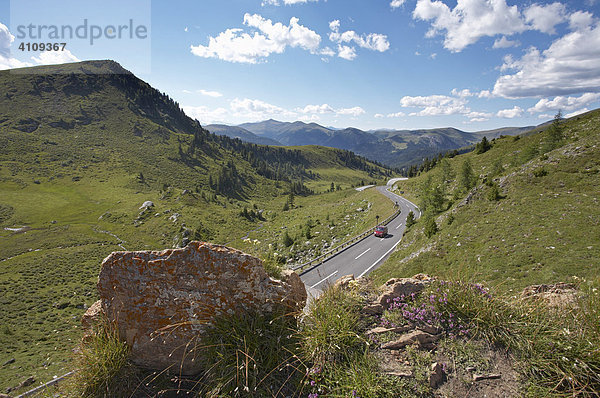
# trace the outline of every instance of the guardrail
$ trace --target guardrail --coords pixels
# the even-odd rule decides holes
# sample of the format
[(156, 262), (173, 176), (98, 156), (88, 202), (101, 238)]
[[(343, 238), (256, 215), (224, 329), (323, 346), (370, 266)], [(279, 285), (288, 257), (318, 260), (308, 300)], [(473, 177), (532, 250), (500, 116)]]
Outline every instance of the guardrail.
[[(376, 226), (346, 241), (325, 253), (305, 263), (290, 268), (295, 271), (300, 270), (301, 275), (306, 272), (330, 259), (348, 247), (353, 245), (371, 235), (376, 227)], [(392, 215), (377, 225), (386, 225), (398, 216), (401, 212), (401, 208), (398, 208)]]

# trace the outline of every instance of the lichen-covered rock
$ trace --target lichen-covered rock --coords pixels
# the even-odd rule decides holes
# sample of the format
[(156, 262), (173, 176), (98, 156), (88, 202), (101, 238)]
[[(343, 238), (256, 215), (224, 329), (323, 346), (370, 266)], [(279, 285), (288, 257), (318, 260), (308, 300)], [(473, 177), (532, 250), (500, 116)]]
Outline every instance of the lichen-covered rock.
[(419, 275), (420, 279), (414, 278), (394, 278), (389, 280), (384, 284), (382, 293), (377, 300), (378, 303), (386, 309), (390, 306), (394, 298), (405, 296), (409, 296), (412, 294), (419, 294), (429, 283), (429, 279), (424, 278), (420, 273)]
[(97, 324), (101, 321), (102, 311), (101, 300), (98, 300), (91, 305), (86, 311), (82, 317), (81, 322), (82, 328), (86, 333), (92, 330), (93, 326)]
[(564, 308), (569, 307), (573, 308), (577, 307), (578, 299), (580, 294), (575, 284), (562, 282), (554, 284), (550, 284), (534, 285), (526, 287), (521, 294), (523, 299), (538, 299), (545, 303), (551, 308)]
[(143, 367), (160, 370), (169, 369), (174, 372), (191, 375), (199, 371), (197, 357), (203, 353), (195, 348), (201, 346), (201, 335), (218, 315), (248, 312), (273, 313), (281, 311), (287, 313), (301, 311), (305, 304), (306, 294), (305, 288), (296, 273), (285, 273), (281, 281), (270, 278), (263, 269), (261, 260), (237, 250), (201, 242), (190, 242), (185, 248), (160, 251), (114, 252), (103, 261), (98, 284), (102, 308), (109, 322), (114, 322), (121, 336), (130, 345), (133, 362)]

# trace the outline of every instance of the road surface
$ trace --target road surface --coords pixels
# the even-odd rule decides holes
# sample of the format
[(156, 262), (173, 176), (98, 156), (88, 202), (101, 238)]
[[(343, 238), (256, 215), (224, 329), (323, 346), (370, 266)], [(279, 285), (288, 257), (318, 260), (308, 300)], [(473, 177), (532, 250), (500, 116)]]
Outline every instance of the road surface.
[(360, 241), (326, 261), (322, 264), (300, 275), (310, 295), (316, 298), (325, 287), (344, 275), (353, 274), (357, 277), (366, 275), (383, 263), (400, 242), (405, 229), (405, 221), (408, 213), (412, 210), (417, 218), (421, 215), (417, 206), (400, 196), (388, 191), (392, 185), (380, 186), (376, 188), (394, 202), (397, 202), (401, 209), (401, 214), (388, 224), (388, 236), (384, 238), (379, 238), (372, 235)]

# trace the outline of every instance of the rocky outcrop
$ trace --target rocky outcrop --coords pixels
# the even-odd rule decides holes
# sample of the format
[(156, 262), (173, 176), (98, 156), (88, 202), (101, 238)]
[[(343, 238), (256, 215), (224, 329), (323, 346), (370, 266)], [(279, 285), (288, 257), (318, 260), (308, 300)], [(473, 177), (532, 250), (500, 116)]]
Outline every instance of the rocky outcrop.
[(404, 296), (409, 296), (412, 294), (419, 294), (429, 283), (429, 277), (419, 274), (412, 278), (394, 278), (389, 280), (384, 284), (382, 293), (377, 300), (378, 304), (385, 308), (388, 308), (392, 302), (394, 298), (398, 298)]
[(547, 305), (552, 308), (576, 307), (579, 297), (579, 293), (576, 285), (572, 283), (562, 283), (534, 285), (526, 287), (521, 294), (523, 299), (535, 299), (543, 301)]
[[(195, 348), (201, 346), (201, 336), (218, 315), (241, 313), (288, 313), (301, 311), (305, 304), (307, 295), (303, 284), (298, 275), (292, 272), (284, 272), (281, 280), (271, 279), (264, 270), (261, 260), (234, 249), (202, 242), (190, 242), (185, 248), (160, 251), (114, 252), (103, 261), (99, 277), (98, 288), (101, 299), (101, 308), (108, 321), (114, 323), (122, 337), (131, 348), (131, 360), (142, 367), (159, 370), (170, 369), (174, 372), (185, 374), (194, 374), (200, 370), (195, 359), (202, 351)], [(89, 319), (95, 314), (91, 314), (83, 319)]]

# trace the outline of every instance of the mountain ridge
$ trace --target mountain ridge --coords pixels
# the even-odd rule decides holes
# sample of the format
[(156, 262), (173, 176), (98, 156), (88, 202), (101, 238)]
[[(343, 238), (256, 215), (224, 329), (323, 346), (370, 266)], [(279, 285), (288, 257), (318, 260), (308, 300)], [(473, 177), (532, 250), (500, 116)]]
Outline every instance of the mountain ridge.
[(367, 131), (352, 127), (336, 129), (322, 126), (314, 122), (306, 123), (301, 121), (285, 122), (269, 119), (264, 121), (245, 123), (236, 126), (220, 125), (218, 134), (227, 134), (234, 137), (236, 129), (241, 128), (259, 137), (273, 139), (285, 146), (320, 145), (352, 151), (371, 160), (377, 161), (391, 167), (404, 168), (421, 162), (424, 158), (432, 157), (445, 152), (470, 146), (480, 141), (485, 136), (489, 141), (504, 135), (519, 135), (544, 125), (519, 127), (506, 127), (490, 130), (468, 132), (450, 127), (427, 129), (404, 130), (396, 129), (379, 129)]

